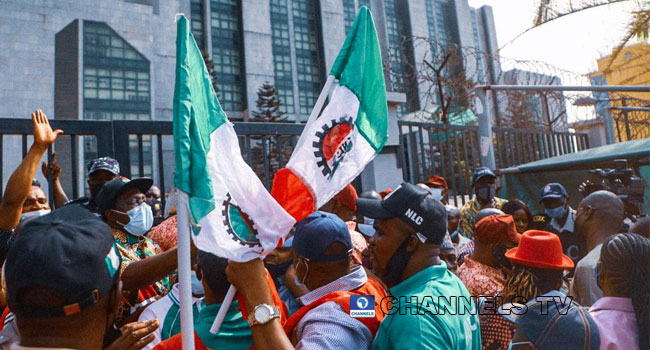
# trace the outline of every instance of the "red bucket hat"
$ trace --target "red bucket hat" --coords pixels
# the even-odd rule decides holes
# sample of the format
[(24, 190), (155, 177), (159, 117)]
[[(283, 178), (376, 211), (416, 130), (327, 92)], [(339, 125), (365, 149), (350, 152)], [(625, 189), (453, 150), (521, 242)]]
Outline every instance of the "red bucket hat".
[(356, 189), (350, 184), (349, 184), (341, 190), (338, 194), (333, 197), (334, 200), (339, 202), (346, 207), (356, 212), (357, 210), (356, 199), (357, 201), (358, 195)]
[(448, 189), (448, 186), (446, 181), (444, 177), (438, 176), (432, 176), (432, 177), (428, 179), (425, 183), (426, 185), (431, 186), (440, 186), (446, 190)]
[(480, 220), (476, 223), (473, 235), (476, 240), (482, 243), (488, 244), (493, 243), (504, 243), (509, 241), (513, 243), (519, 243), (522, 235), (517, 232), (513, 217), (508, 214), (503, 214), (501, 215), (490, 215)]
[(570, 269), (574, 267), (574, 263), (567, 255), (563, 254), (562, 246), (559, 237), (551, 232), (536, 230), (530, 230), (524, 232), (519, 243), (518, 247), (511, 248), (504, 254), (508, 259), (516, 263), (523, 265), (537, 268), (554, 269)]

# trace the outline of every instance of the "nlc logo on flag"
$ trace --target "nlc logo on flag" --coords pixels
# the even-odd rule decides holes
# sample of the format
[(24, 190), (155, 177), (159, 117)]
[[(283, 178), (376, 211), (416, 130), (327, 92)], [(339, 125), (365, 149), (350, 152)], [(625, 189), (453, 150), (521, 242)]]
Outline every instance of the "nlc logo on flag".
[(350, 311), (349, 313), (351, 317), (360, 318), (370, 318), (375, 317), (375, 308), (374, 295), (350, 295)]

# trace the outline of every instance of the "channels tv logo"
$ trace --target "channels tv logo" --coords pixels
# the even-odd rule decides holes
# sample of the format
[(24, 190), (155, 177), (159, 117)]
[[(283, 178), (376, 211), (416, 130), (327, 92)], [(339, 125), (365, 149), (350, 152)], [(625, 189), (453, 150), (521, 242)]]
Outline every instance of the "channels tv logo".
[(370, 295), (350, 295), (350, 316), (357, 318), (370, 318), (375, 317), (375, 307), (374, 296)]

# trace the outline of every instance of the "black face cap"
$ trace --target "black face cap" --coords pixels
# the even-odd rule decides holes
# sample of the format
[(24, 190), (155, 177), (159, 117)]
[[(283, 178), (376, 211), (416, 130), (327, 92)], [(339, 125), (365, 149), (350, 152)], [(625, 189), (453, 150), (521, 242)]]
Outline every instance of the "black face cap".
[(426, 237), (429, 242), (436, 244), (441, 244), (446, 233), (447, 225), (447, 214), (444, 205), (439, 201), (433, 198), (430, 192), (426, 190), (408, 183), (402, 183), (401, 185), (382, 200), (378, 200), (361, 198), (357, 199), (357, 206), (361, 214), (369, 218), (380, 219), (398, 218)]
[[(5, 265), (5, 277), (7, 285), (7, 297), (10, 308), (17, 316), (30, 318), (47, 317), (63, 317), (75, 314), (95, 303), (113, 289), (119, 277), (121, 262), (110, 228), (92, 213), (77, 205), (67, 205), (47, 215), (32, 220), (24, 226), (9, 252)], [(42, 289), (44, 293), (53, 290), (65, 298), (65, 303), (59, 306), (49, 306), (45, 307), (32, 305), (24, 301), (24, 291)]]
[(115, 199), (121, 194), (133, 188), (137, 188), (142, 193), (146, 193), (153, 184), (153, 180), (149, 178), (138, 178), (131, 180), (125, 177), (118, 177), (103, 185), (101, 190), (97, 195), (96, 202), (98, 207), (99, 213), (103, 214), (105, 210), (113, 208)]
[(479, 167), (474, 170), (472, 184), (474, 184), (484, 177), (489, 177), (497, 179), (495, 174), (492, 170), (486, 167)]

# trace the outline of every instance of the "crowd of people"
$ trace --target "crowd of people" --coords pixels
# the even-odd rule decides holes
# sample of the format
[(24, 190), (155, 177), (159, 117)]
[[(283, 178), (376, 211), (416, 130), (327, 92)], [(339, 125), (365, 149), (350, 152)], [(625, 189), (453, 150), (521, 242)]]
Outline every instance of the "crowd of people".
[[(297, 223), (285, 240), (264, 258), (242, 263), (232, 262), (191, 246), (194, 337), (196, 349), (487, 349), (626, 349), (650, 349), (650, 222), (647, 216), (625, 226), (624, 204), (614, 192), (597, 191), (584, 198), (576, 209), (570, 207), (568, 191), (559, 182), (540, 185), (540, 215), (522, 200), (497, 198), (498, 177), (490, 168), (475, 168), (471, 184), (475, 195), (460, 208), (451, 206), (446, 179), (437, 175), (420, 184), (403, 183), (396, 188), (359, 193), (350, 184), (317, 211)], [(69, 201), (59, 180), (63, 173), (55, 158), (40, 170), (54, 181), (54, 211), (35, 177), (41, 158), (62, 131), (53, 129), (40, 109), (32, 114), (35, 141), (8, 181), (0, 206), (0, 258), (3, 262), (0, 295), (0, 349), (181, 349), (179, 288), (177, 282), (177, 220), (171, 199), (163, 209), (160, 191), (149, 178), (128, 179), (120, 175), (120, 163), (109, 157), (94, 158), (86, 167), (89, 196)], [(209, 331), (231, 284), (238, 290), (237, 299), (230, 304), (218, 334)], [(352, 315), (360, 308), (368, 312), (361, 318)], [(369, 305), (358, 302), (361, 296)]]

